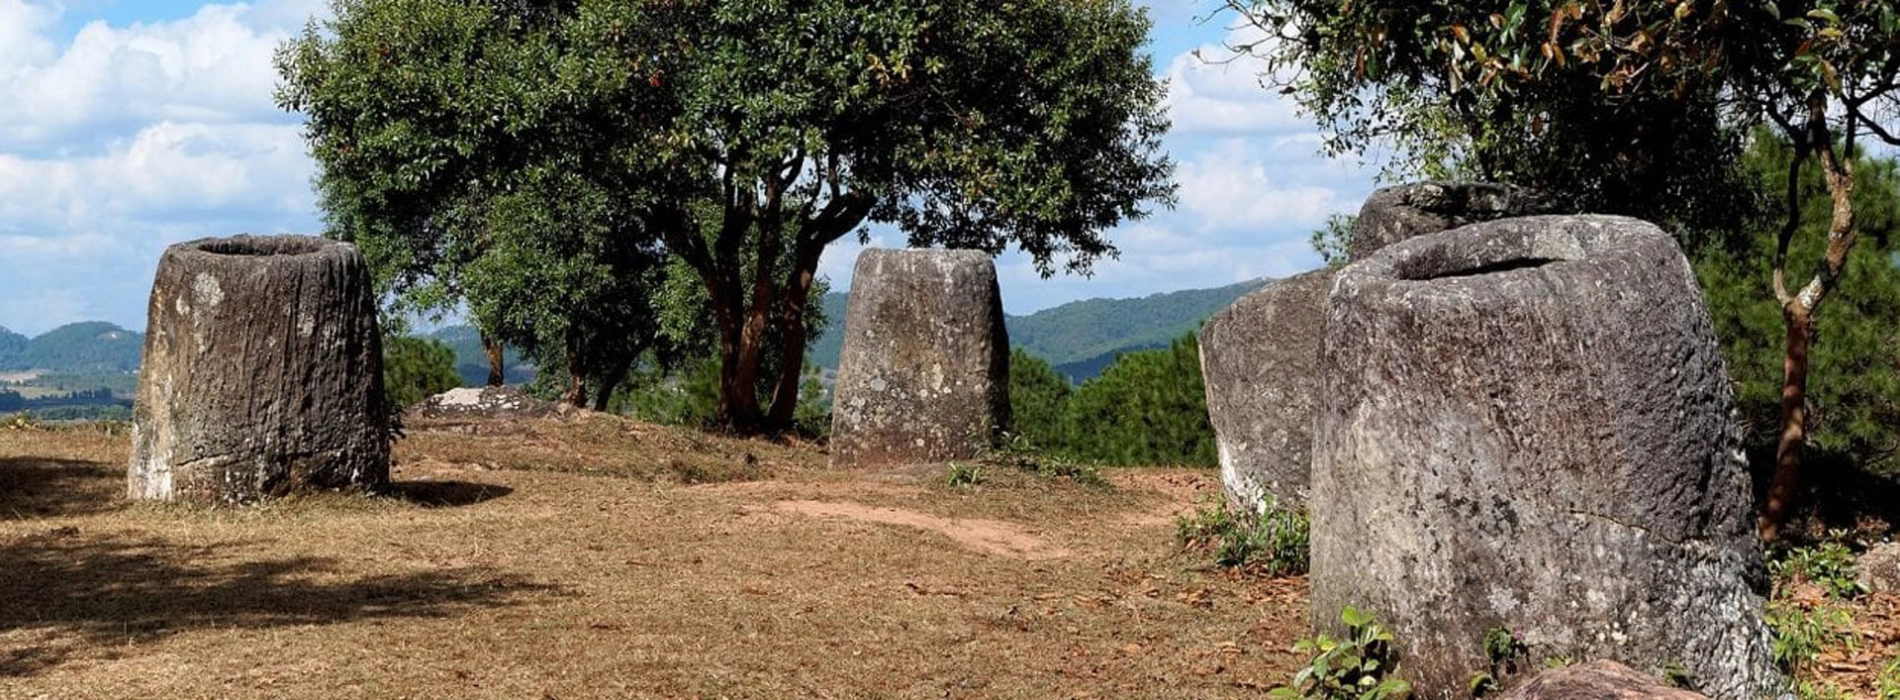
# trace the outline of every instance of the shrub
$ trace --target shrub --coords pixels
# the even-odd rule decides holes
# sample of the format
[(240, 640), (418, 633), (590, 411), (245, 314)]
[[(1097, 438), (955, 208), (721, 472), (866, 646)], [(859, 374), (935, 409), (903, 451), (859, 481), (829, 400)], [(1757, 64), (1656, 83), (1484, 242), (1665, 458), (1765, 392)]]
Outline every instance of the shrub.
[(1098, 488), (1105, 488), (1111, 485), (1095, 465), (1077, 463), (1072, 460), (1046, 452), (1022, 434), (1003, 432), (995, 443), (981, 452), (978, 457), (979, 462), (990, 466), (1030, 472), (1040, 477), (1054, 479), (1066, 478), (1075, 483)]
[(1271, 502), (1259, 513), (1234, 513), (1219, 501), (1203, 504), (1192, 514), (1178, 517), (1176, 522), (1177, 540), (1185, 549), (1214, 552), (1216, 564), (1223, 567), (1254, 570), (1269, 576), (1297, 575), (1306, 573), (1309, 562), (1309, 522), (1305, 511), (1282, 508)]
[(1347, 636), (1341, 640), (1335, 640), (1323, 634), (1297, 642), (1294, 652), (1313, 654), (1311, 661), (1296, 673), (1290, 685), (1273, 688), (1268, 696), (1277, 700), (1380, 700), (1406, 698), (1412, 693), (1409, 683), (1395, 676), (1399, 659), (1390, 633), (1373, 621), (1372, 615), (1347, 606), (1340, 615), (1347, 628)]
[(1827, 540), (1816, 546), (1792, 548), (1771, 559), (1768, 566), (1779, 588), (1796, 582), (1805, 581), (1820, 586), (1829, 597), (1843, 600), (1855, 598), (1866, 592), (1857, 581), (1856, 556), (1845, 543), (1846, 533), (1841, 531), (1831, 531)]
[(977, 464), (961, 463), (951, 463), (949, 467), (946, 479), (947, 485), (953, 488), (962, 487), (973, 487), (983, 482), (984, 478), (981, 468)]

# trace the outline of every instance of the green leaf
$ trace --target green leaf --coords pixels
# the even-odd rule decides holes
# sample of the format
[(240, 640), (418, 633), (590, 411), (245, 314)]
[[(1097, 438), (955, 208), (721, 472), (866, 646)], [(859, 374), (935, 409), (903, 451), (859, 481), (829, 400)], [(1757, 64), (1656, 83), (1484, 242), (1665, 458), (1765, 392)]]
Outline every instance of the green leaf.
[(1347, 606), (1342, 609), (1341, 620), (1350, 628), (1359, 628), (1368, 625), (1372, 620), (1371, 616), (1352, 606)]

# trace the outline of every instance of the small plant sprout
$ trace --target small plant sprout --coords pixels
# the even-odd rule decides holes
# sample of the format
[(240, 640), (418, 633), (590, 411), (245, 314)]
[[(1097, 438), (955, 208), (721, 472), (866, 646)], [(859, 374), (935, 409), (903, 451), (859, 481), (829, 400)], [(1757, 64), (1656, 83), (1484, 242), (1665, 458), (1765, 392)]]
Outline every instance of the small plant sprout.
[(1375, 623), (1371, 614), (1349, 606), (1340, 613), (1348, 631), (1343, 639), (1335, 640), (1323, 634), (1298, 642), (1293, 648), (1295, 652), (1313, 655), (1311, 661), (1296, 673), (1290, 685), (1277, 687), (1269, 691), (1269, 697), (1278, 700), (1394, 700), (1410, 697), (1411, 685), (1396, 676), (1398, 657), (1391, 634)]

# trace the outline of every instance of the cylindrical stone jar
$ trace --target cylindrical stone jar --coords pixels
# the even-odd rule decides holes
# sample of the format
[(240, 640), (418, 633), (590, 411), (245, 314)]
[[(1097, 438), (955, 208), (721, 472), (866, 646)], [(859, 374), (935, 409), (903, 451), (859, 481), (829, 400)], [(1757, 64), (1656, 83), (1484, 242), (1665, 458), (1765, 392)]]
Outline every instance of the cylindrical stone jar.
[(374, 488), (388, 482), (389, 426), (383, 394), (381, 344), (372, 284), (362, 256), (349, 244), (311, 237), (242, 235), (175, 244), (162, 254), (152, 292), (134, 422), (128, 493), (134, 499), (243, 503), (278, 496), (300, 489)]
[(1724, 366), (1695, 276), (1671, 238), (1653, 225), (1626, 217), (1538, 215), (1471, 225), (1401, 242), (1341, 271), (1330, 297), (1313, 450), (1311, 599), (1315, 626), (1330, 629), (1348, 604), (1371, 612), (1395, 634), (1405, 671), (1423, 698), (1467, 697), (1473, 676), (1494, 671), (1483, 644), (1487, 633), (1508, 631), (1528, 648), (1519, 665), (1538, 668), (1548, 658), (1615, 660), (1645, 671), (1680, 669), (1696, 689), (1716, 698), (1757, 698), (1780, 688), (1757, 588), (1763, 567), (1751, 525), (1752, 498)]

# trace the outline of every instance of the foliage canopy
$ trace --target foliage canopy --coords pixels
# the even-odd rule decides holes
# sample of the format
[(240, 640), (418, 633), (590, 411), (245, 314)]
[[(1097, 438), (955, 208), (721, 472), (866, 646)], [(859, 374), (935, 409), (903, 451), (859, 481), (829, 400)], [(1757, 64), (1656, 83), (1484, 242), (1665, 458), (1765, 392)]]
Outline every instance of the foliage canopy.
[(784, 429), (794, 418), (816, 264), (825, 247), (871, 221), (896, 225), (911, 243), (998, 251), (1012, 245), (1030, 254), (1044, 275), (1061, 268), (1082, 273), (1114, 249), (1103, 232), (1172, 199), (1171, 166), (1158, 147), (1166, 122), (1149, 59), (1140, 52), (1149, 22), (1125, 1), (1034, 0), (1013, 3), (706, 0), (586, 0), (547, 4), (469, 0), (339, 0), (328, 33), (313, 28), (282, 50), (283, 106), (309, 114), (312, 149), (321, 165), (320, 188), (337, 234), (360, 242), (398, 297), (436, 309), (480, 293), (473, 262), (490, 252), (495, 202), (549, 171), (574, 175), (602, 206), (557, 216), (580, 218), (637, 250), (659, 249), (681, 261), (703, 288), (720, 360), (720, 422), (744, 431)]

